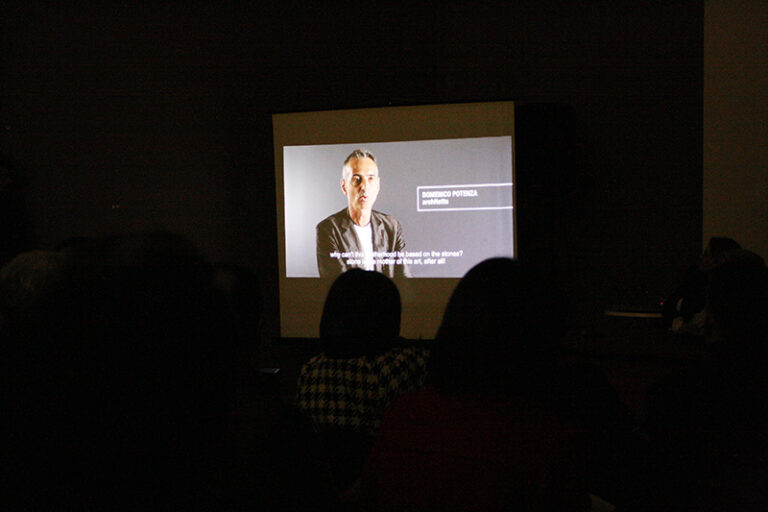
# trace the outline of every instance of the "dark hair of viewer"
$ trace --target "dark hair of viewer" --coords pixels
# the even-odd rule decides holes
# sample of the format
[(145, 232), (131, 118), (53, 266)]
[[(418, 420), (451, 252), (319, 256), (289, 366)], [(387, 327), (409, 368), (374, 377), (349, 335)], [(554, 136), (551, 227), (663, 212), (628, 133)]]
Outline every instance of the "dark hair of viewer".
[[(35, 392), (13, 398), (18, 405), (13, 421), (18, 433), (11, 466), (25, 468), (14, 476), (14, 500), (38, 499), (35, 508), (91, 509), (190, 508), (191, 504), (216, 497), (206, 485), (224, 446), (233, 369), (232, 339), (212, 284), (210, 265), (189, 240), (168, 231), (70, 241), (56, 253), (31, 253), (0, 273), (0, 296), (8, 319), (10, 352), (26, 372)], [(34, 287), (22, 286), (32, 278)]]
[(735, 240), (725, 237), (711, 237), (704, 250), (701, 258), (700, 269), (704, 271), (708, 270), (725, 254), (731, 251), (739, 250), (741, 247)]
[(356, 269), (350, 269), (338, 277), (331, 286), (325, 301), (320, 323), (320, 337), (324, 344), (326, 356), (334, 358), (348, 358), (376, 354), (386, 350), (399, 335), (400, 327), (401, 302), (399, 293), (394, 283), (381, 273)]
[(563, 313), (545, 279), (537, 277), (535, 272), (518, 261), (505, 258), (494, 258), (482, 262), (470, 270), (461, 280), (451, 296), (436, 338), (436, 345), (430, 361), (430, 373), (432, 381), (439, 391), (449, 393), (474, 392), (535, 392), (544, 386), (554, 364), (554, 352), (562, 335)]
[(746, 250), (741, 249), (725, 252), (717, 258), (710, 272), (707, 294), (707, 312), (710, 323), (725, 341), (724, 347), (736, 355), (740, 354), (744, 356), (757, 355), (764, 350), (768, 333), (768, 271), (762, 258), (758, 255)]

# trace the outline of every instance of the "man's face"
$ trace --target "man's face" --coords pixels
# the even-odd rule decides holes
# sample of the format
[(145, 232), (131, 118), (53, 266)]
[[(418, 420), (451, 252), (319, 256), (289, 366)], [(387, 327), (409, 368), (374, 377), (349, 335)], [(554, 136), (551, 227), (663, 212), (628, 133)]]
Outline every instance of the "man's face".
[(379, 192), (380, 183), (377, 166), (375, 162), (369, 158), (351, 159), (348, 164), (352, 172), (345, 173), (345, 177), (341, 180), (341, 186), (343, 193), (348, 197), (348, 204), (351, 211), (371, 210)]

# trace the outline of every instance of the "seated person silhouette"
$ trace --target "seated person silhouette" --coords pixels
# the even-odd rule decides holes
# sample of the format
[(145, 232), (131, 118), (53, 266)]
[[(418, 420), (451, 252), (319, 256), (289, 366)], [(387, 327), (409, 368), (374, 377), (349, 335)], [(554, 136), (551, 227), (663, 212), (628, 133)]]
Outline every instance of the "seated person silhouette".
[(648, 429), (657, 452), (658, 466), (665, 470), (659, 473), (658, 496), (667, 501), (658, 505), (667, 509), (724, 510), (768, 510), (768, 493), (764, 484), (768, 479), (768, 410), (764, 404), (768, 392), (768, 355), (768, 271), (762, 258), (750, 251), (739, 249), (721, 254), (714, 259), (708, 271), (704, 332), (709, 356), (655, 386), (649, 399)]
[(556, 310), (544, 284), (517, 261), (499, 258), (484, 261), (466, 273), (449, 300), (430, 358), (428, 388), (395, 399), (385, 415), (361, 479), (362, 504), (372, 510), (396, 511), (539, 510), (587, 510), (590, 502), (581, 475), (580, 436), (552, 408), (550, 395), (555, 375), (555, 352), (561, 334), (551, 316)]
[(708, 280), (707, 273), (721, 255), (741, 248), (737, 242), (729, 238), (723, 237), (711, 237), (697, 264), (689, 268), (683, 277), (682, 281), (670, 296), (664, 300), (662, 311), (665, 321), (672, 332), (679, 334), (703, 335), (704, 319), (704, 313), (706, 302), (706, 291)]
[(324, 351), (303, 365), (298, 379), (296, 401), (297, 407), (309, 418), (319, 432), (327, 433), (326, 440), (338, 439), (338, 448), (328, 448), (333, 453), (355, 444), (348, 440), (356, 440), (359, 449), (340, 464), (352, 480), (356, 477), (371, 441), (378, 429), (381, 417), (389, 402), (398, 395), (421, 387), (425, 379), (428, 350), (415, 346), (403, 346), (399, 339), (401, 308), (399, 292), (392, 281), (381, 273), (352, 268), (336, 279), (330, 289), (325, 302), (320, 325), (320, 337)]
[(2, 492), (8, 509), (114, 509), (139, 510), (168, 509), (215, 509), (232, 498), (217, 479), (223, 468), (228, 468), (225, 439), (234, 363), (232, 337), (213, 284), (211, 267), (187, 239), (162, 232), (72, 241), (58, 251), (26, 253), (13, 260), (0, 273), (0, 298), (4, 376), (13, 371), (24, 385), (11, 396), (4, 397), (3, 410), (14, 438), (13, 449), (7, 453)]

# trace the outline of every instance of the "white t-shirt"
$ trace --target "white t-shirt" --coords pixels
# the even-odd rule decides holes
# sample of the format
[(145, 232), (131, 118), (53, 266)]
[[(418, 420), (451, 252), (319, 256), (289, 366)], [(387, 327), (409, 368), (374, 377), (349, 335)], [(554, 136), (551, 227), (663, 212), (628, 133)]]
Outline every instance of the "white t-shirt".
[(362, 247), (364, 256), (363, 257), (363, 261), (362, 268), (369, 271), (374, 270), (373, 246), (372, 243), (372, 225), (370, 222), (365, 226), (360, 226), (353, 224), (354, 229)]

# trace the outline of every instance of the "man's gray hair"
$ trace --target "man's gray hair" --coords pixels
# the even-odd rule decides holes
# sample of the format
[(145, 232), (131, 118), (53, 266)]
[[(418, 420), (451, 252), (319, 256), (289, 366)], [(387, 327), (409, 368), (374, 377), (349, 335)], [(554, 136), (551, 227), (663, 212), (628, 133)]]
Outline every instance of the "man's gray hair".
[(375, 164), (376, 160), (372, 153), (366, 149), (355, 149), (352, 153), (348, 155), (344, 161), (342, 172), (342, 177), (346, 180), (347, 173), (350, 168), (349, 163), (352, 159), (370, 158)]

